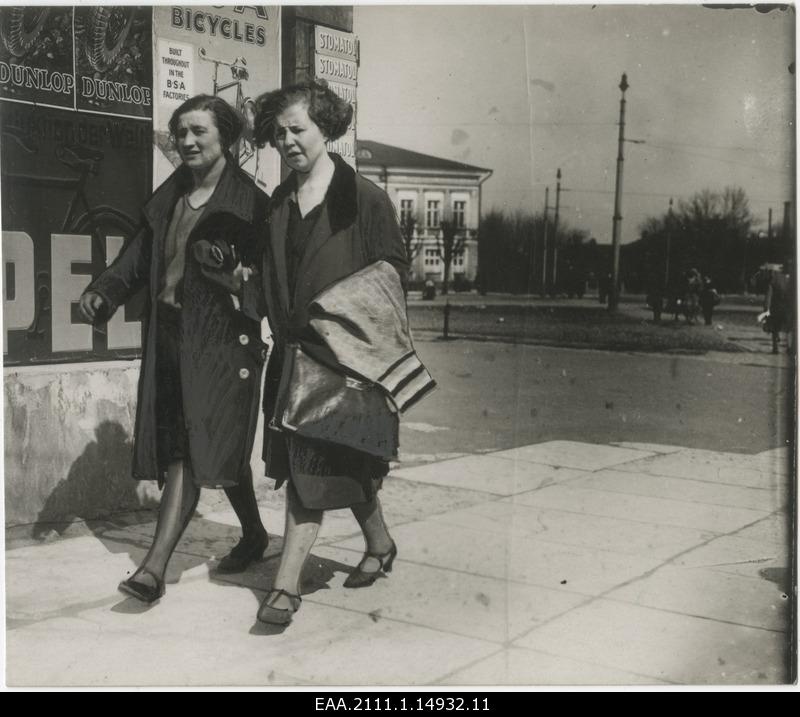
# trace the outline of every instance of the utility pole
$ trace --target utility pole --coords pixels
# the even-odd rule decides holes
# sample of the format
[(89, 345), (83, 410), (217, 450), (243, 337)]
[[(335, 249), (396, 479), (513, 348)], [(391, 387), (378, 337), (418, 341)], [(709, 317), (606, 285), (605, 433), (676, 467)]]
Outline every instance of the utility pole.
[(543, 237), (542, 248), (542, 277), (541, 294), (543, 297), (546, 293), (547, 267), (547, 250), (548, 228), (549, 191), (549, 186), (546, 186), (545, 196), (544, 217)]
[(670, 268), (671, 242), (671, 235), (673, 223), (673, 198), (670, 198), (667, 222), (666, 241), (665, 264), (665, 272), (664, 285), (665, 289), (669, 288), (670, 284), (669, 280), (670, 276)]
[(609, 295), (609, 310), (614, 312), (617, 308), (619, 299), (619, 267), (620, 245), (620, 235), (622, 218), (621, 211), (624, 155), (623, 151), (624, 145), (625, 107), (625, 92), (629, 87), (626, 73), (623, 72), (619, 86), (621, 91), (618, 148), (618, 153), (616, 171), (615, 198), (612, 234), (612, 250), (613, 254), (612, 279)]
[(767, 236), (769, 241), (771, 242), (772, 238), (772, 208), (770, 207), (768, 211), (768, 229)]
[(552, 281), (551, 290), (554, 295), (556, 293), (557, 275), (558, 247), (558, 230), (561, 184), (561, 171), (558, 167), (557, 172), (556, 197), (554, 218), (553, 241), (553, 260)]

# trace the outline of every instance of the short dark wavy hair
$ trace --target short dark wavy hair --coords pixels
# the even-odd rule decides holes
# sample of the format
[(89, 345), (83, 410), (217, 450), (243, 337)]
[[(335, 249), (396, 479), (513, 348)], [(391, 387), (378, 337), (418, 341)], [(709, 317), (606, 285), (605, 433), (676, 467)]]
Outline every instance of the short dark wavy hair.
[(256, 99), (256, 114), (254, 132), (255, 143), (262, 147), (268, 144), (275, 147), (274, 126), (275, 117), (292, 105), (300, 102), (306, 104), (310, 118), (318, 127), (328, 141), (336, 140), (345, 134), (353, 117), (353, 106), (333, 92), (323, 80), (308, 80), (263, 94)]
[(244, 126), (244, 121), (239, 113), (220, 97), (202, 94), (190, 98), (181, 104), (173, 113), (169, 121), (168, 126), (173, 141), (177, 138), (178, 124), (181, 116), (187, 113), (198, 110), (207, 110), (214, 116), (223, 149), (227, 151), (240, 137)]

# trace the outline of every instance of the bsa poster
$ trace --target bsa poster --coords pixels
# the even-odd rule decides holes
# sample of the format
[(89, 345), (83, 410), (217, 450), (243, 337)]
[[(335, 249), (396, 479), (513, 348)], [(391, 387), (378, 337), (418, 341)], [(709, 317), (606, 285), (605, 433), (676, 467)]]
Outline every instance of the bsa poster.
[(248, 121), (244, 136), (233, 150), (239, 164), (263, 190), (270, 192), (280, 180), (280, 170), (278, 154), (269, 148), (259, 150), (253, 143), (252, 126), (255, 98), (261, 93), (277, 88), (280, 83), (280, 23), (279, 8), (266, 6), (206, 7), (163, 6), (154, 8), (154, 83), (155, 95), (154, 130), (154, 186), (160, 185), (180, 162), (168, 132), (168, 121), (173, 111), (184, 101), (195, 94), (204, 93), (220, 96), (241, 112)]

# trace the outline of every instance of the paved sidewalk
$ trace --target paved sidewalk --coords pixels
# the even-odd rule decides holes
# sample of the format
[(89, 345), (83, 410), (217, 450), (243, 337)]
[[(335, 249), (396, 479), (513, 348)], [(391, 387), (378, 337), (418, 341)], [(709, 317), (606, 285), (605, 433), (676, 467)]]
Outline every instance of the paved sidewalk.
[[(170, 566), (166, 597), (148, 609), (116, 592), (116, 584), (142, 559), (154, 528), (152, 512), (121, 516), (112, 521), (75, 524), (64, 536), (37, 544), (9, 532), (6, 557), (7, 629), (7, 682), (9, 686), (226, 685), (318, 685), (776, 684), (788, 680), (789, 613), (787, 497), (789, 477), (784, 449), (745, 455), (658, 445), (627, 444), (605, 445), (555, 441), (502, 451), (457, 457), (395, 471), (384, 487), (384, 505), (400, 553), (390, 577), (365, 590), (345, 590), (341, 583), (364, 549), (357, 525), (347, 510), (328, 515), (305, 576), (303, 607), (285, 632), (257, 624), (255, 612), (276, 571), (282, 540), (274, 534), (266, 559), (239, 576), (215, 576), (214, 567), (237, 539), (236, 519), (220, 500), (205, 498)], [(283, 532), (282, 491), (262, 501), (262, 514), (272, 534)]]

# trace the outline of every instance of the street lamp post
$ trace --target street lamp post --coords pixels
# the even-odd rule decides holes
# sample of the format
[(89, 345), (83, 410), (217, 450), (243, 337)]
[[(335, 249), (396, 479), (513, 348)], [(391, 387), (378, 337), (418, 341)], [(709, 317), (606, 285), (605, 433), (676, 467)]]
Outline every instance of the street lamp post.
[(612, 235), (612, 250), (613, 254), (612, 279), (609, 295), (609, 310), (614, 312), (617, 308), (619, 299), (619, 273), (620, 235), (622, 218), (621, 211), (624, 154), (623, 150), (624, 146), (625, 108), (625, 92), (629, 87), (626, 73), (623, 73), (619, 87), (621, 92), (617, 164), (616, 169), (615, 200)]
[(551, 290), (552, 294), (557, 294), (556, 286), (557, 282), (558, 244), (558, 230), (561, 186), (561, 169), (557, 168), (556, 200), (554, 214), (553, 243), (553, 256), (552, 283)]

